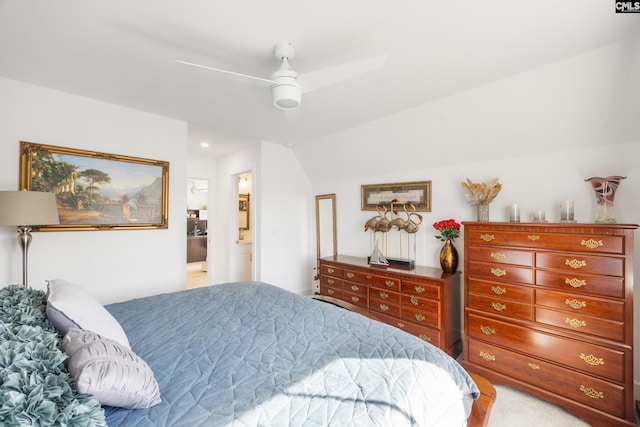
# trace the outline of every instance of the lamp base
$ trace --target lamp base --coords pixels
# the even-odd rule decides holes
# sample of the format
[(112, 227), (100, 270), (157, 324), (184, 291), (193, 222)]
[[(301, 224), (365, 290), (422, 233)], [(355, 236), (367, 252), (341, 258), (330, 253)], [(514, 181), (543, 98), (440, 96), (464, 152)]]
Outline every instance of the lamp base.
[(18, 240), (21, 246), (22, 250), (22, 265), (23, 287), (28, 287), (27, 275), (28, 267), (28, 250), (31, 243), (32, 237), (31, 233), (32, 228), (25, 226), (19, 226), (18, 229)]

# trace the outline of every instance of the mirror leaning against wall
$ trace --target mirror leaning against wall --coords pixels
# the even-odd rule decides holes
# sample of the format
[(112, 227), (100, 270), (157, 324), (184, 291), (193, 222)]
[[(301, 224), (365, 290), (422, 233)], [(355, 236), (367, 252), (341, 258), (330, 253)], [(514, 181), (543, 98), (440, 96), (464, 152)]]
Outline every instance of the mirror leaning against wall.
[(336, 215), (336, 194), (316, 195), (316, 228), (317, 234), (316, 238), (317, 244), (317, 257), (320, 258), (337, 255), (337, 238)]

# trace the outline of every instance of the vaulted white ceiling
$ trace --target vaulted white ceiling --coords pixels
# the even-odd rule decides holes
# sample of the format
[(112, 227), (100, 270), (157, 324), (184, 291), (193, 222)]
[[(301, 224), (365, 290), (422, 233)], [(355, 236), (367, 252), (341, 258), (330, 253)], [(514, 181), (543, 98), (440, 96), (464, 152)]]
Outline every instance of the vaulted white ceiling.
[[(187, 121), (190, 125), (190, 143), (210, 142), (212, 154), (221, 154), (250, 141), (266, 140), (281, 143), (302, 143), (455, 93), (640, 34), (640, 17), (636, 14), (616, 14), (613, 0), (461, 0), (457, 2), (437, 0), (273, 0), (269, 1), (165, 0), (0, 0), (0, 76)], [(174, 60), (183, 60), (268, 78), (279, 64), (273, 56), (273, 46), (280, 40), (292, 41), (298, 53), (291, 66), (301, 73), (386, 53), (389, 59), (382, 68), (304, 95), (299, 120), (291, 123), (273, 105), (270, 90), (219, 73), (180, 65)]]

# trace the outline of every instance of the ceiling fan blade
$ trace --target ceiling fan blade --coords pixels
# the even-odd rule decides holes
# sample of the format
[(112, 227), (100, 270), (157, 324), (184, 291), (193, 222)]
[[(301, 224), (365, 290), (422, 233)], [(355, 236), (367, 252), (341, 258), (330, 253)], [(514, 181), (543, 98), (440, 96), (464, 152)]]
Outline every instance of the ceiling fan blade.
[(235, 76), (255, 80), (253, 81), (260, 82), (263, 86), (268, 86), (277, 83), (273, 80), (267, 79), (227, 70), (216, 68), (194, 63), (178, 60), (174, 62), (186, 65), (195, 67), (223, 73)]
[(340, 82), (368, 72), (381, 67), (385, 64), (388, 54), (372, 57), (314, 71), (299, 75), (297, 80), (302, 90), (302, 94), (308, 92)]
[(300, 118), (300, 107), (295, 107), (297, 108), (290, 108), (282, 109), (283, 112), (287, 120), (291, 122), (297, 122)]

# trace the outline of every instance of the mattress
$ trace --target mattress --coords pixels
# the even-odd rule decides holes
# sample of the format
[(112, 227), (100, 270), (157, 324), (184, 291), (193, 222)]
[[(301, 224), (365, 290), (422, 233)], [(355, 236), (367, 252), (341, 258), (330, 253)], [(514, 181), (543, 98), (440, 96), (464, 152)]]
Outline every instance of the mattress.
[(472, 403), (479, 395), (477, 387), (461, 366), (441, 350), (401, 330), (329, 304), (298, 295), (268, 284), (249, 282), (219, 285), (138, 299), (106, 306), (126, 332), (132, 349), (149, 364), (160, 387), (162, 402), (150, 408), (132, 410), (104, 407), (108, 426), (395, 426), (464, 426)]

